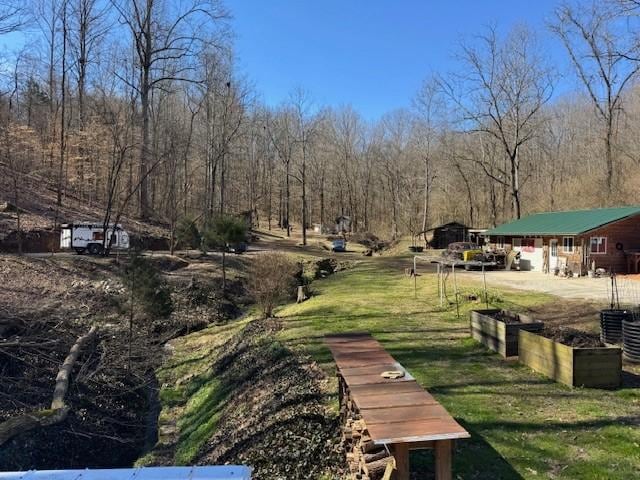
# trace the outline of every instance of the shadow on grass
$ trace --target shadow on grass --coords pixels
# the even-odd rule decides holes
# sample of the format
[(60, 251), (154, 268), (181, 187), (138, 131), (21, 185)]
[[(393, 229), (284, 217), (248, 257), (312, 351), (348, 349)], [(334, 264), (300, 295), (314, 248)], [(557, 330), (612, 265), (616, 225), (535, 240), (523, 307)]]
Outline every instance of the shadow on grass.
[(547, 432), (552, 431), (564, 432), (570, 430), (587, 430), (600, 429), (608, 427), (617, 427), (621, 425), (636, 426), (640, 426), (640, 415), (629, 415), (625, 416), (616, 416), (579, 421), (572, 421), (568, 422), (548, 420), (541, 422), (530, 422), (524, 421), (520, 422), (495, 420), (481, 421), (473, 423), (473, 427), (483, 431), (492, 430), (506, 431), (529, 432), (537, 433), (543, 431)]
[(473, 424), (469, 424), (459, 418), (455, 419), (472, 435), (470, 439), (458, 441), (455, 446), (453, 461), (454, 472), (458, 474), (458, 478), (514, 480), (522, 480), (523, 478), (504, 457), (489, 444), (479, 432)]
[(215, 349), (212, 349), (201, 355), (192, 357), (177, 361), (172, 364), (168, 364), (167, 367), (164, 367), (165, 370), (169, 370), (176, 369), (181, 367), (200, 363), (208, 357), (213, 357), (211, 356), (215, 353)]
[(541, 379), (539, 380), (530, 380), (519, 382), (514, 382), (511, 378), (510, 380), (494, 381), (490, 380), (484, 381), (468, 381), (457, 383), (432, 385), (429, 389), (441, 393), (451, 393), (455, 394), (459, 393), (470, 394), (474, 394), (483, 393), (487, 391), (486, 389), (475, 391), (456, 392), (456, 390), (463, 389), (470, 387), (513, 386), (524, 385), (528, 386), (541, 385), (551, 385), (555, 383), (553, 381)]
[[(444, 360), (451, 361), (467, 359), (481, 364), (485, 358), (496, 357), (495, 353), (489, 350), (485, 349), (479, 344), (468, 343), (460, 341), (451, 346), (436, 345), (429, 347), (418, 347), (410, 345), (406, 346), (390, 346), (386, 349), (395, 359), (407, 368), (414, 367), (424, 368), (430, 363)], [(445, 338), (445, 340), (454, 342), (461, 339), (451, 338)]]
[[(504, 457), (491, 446), (479, 432), (496, 431), (502, 432), (537, 433), (542, 431), (561, 432), (581, 430), (587, 431), (621, 425), (639, 425), (640, 417), (636, 416), (622, 416), (613, 418), (571, 422), (514, 422), (492, 421), (468, 423), (460, 419), (456, 419), (471, 435), (471, 439), (458, 441), (456, 445), (453, 462), (454, 474), (459, 478), (515, 480), (519, 480), (523, 478)], [(433, 455), (429, 452), (414, 452), (412, 456), (412, 469), (425, 474), (411, 478), (433, 479)], [(550, 453), (543, 448), (539, 449), (529, 443), (527, 450), (539, 450), (540, 458), (542, 462)]]
[[(377, 335), (413, 335), (421, 333), (441, 334), (466, 333), (468, 332), (468, 328), (464, 327), (456, 328), (411, 328), (411, 326), (407, 326), (406, 329), (369, 329), (366, 333), (371, 333), (374, 337)], [(287, 343), (292, 345), (305, 344), (312, 341), (319, 342), (324, 342), (325, 334), (319, 334), (317, 335), (312, 335), (298, 336), (287, 340)], [(340, 332), (342, 333), (358, 333), (361, 331), (356, 329), (350, 329)], [(382, 343), (384, 343), (385, 339), (382, 339)]]

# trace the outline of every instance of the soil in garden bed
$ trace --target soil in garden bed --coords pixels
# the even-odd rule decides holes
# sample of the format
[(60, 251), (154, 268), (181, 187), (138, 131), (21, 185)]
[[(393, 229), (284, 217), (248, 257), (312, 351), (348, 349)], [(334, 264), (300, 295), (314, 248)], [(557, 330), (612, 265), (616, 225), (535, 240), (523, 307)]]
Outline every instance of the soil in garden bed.
[(562, 327), (552, 327), (546, 326), (539, 334), (556, 342), (575, 348), (592, 348), (605, 347), (597, 334), (578, 330), (572, 328)]
[(509, 312), (501, 311), (491, 315), (495, 319), (506, 324), (511, 324), (522, 323), (519, 316)]

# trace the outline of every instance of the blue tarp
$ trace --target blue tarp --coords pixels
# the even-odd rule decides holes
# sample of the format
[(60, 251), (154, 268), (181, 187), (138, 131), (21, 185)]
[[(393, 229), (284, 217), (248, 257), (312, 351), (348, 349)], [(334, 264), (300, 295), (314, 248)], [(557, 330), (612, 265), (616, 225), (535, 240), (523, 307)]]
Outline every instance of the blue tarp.
[(0, 480), (251, 480), (251, 468), (244, 466), (200, 466), (198, 467), (153, 467), (110, 469), (60, 470), (34, 470), (22, 472), (0, 472)]

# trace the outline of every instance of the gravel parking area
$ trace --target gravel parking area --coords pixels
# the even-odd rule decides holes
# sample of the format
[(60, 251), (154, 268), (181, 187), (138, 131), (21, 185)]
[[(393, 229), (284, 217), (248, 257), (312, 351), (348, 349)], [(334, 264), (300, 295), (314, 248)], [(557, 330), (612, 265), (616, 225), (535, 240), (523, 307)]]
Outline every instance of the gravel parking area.
[[(606, 302), (610, 301), (611, 295), (611, 279), (607, 277), (599, 278), (582, 277), (578, 278), (564, 278), (538, 272), (522, 271), (490, 271), (486, 273), (487, 284), (493, 286), (506, 287), (523, 290), (543, 292), (570, 299), (585, 299)], [(640, 301), (640, 282), (633, 276), (621, 276), (617, 276), (618, 294), (621, 304), (629, 304), (638, 305)], [(460, 277), (468, 279), (481, 280), (483, 274), (478, 271), (460, 271)]]

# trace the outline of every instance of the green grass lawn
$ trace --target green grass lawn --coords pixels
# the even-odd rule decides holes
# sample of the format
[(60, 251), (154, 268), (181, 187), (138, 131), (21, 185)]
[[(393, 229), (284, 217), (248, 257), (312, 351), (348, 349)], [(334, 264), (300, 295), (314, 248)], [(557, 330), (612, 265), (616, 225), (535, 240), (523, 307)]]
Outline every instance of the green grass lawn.
[(228, 392), (212, 374), (211, 370), (221, 347), (246, 325), (250, 318), (246, 318), (223, 326), (213, 326), (198, 332), (173, 340), (171, 346), (173, 353), (167, 362), (156, 372), (160, 387), (160, 400), (162, 408), (158, 421), (159, 440), (155, 450), (138, 460), (137, 464), (142, 466), (163, 463), (178, 465), (191, 465), (199, 450), (214, 433)]
[[(473, 308), (484, 308), (484, 303), (463, 302), (460, 318), (456, 317), (455, 308), (438, 307), (435, 275), (425, 274), (418, 279), (418, 298), (414, 299), (413, 282), (399, 273), (401, 269), (375, 258), (351, 269), (314, 284), (315, 296), (303, 304), (286, 306), (277, 313), (285, 323), (279, 337), (289, 346), (310, 354), (330, 375), (334, 375), (334, 366), (329, 352), (321, 341), (324, 334), (348, 331), (369, 331), (407, 368), (420, 384), (430, 391), (471, 434), (473, 438), (458, 443), (454, 459), (454, 471), (459, 479), (526, 479), (547, 478), (570, 479), (636, 479), (640, 468), (640, 389), (622, 389), (615, 391), (588, 389), (572, 389), (553, 382), (512, 361), (505, 361), (468, 337), (468, 311)], [(559, 300), (539, 293), (500, 292), (492, 290), (493, 305), (517, 310)], [(414, 465), (428, 467), (429, 455), (417, 454), (413, 459)], [(478, 284), (461, 284), (461, 291), (478, 292)]]

